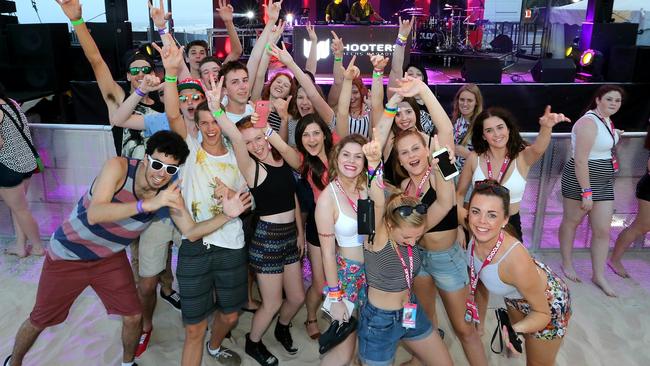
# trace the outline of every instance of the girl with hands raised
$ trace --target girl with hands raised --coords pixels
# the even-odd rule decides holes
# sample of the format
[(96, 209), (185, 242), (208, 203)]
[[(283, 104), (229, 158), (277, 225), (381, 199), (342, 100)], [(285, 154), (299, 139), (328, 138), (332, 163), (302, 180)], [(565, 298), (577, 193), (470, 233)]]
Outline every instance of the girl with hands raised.
[(356, 54), (345, 69), (341, 64), (339, 67), (343, 71), (344, 79), (339, 97), (339, 101), (337, 106), (336, 125), (337, 133), (342, 137), (355, 133), (359, 134), (367, 138), (370, 136), (371, 129), (370, 116), (370, 112), (365, 102), (368, 95), (368, 91), (360, 77), (360, 72), (359, 67), (355, 66)]

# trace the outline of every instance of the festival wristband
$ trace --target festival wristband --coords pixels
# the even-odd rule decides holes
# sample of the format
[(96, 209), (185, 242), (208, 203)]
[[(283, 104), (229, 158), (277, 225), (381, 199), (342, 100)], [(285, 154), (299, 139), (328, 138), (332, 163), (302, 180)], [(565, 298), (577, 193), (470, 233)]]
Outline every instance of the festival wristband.
[(166, 34), (167, 33), (167, 29), (165, 28), (159, 28), (157, 31), (160, 36), (162, 36)]
[(338, 285), (334, 287), (328, 287), (328, 292), (337, 292), (341, 290), (339, 286)]
[(398, 38), (397, 38), (395, 42), (396, 45), (399, 46), (404, 47), (406, 46), (406, 42)]
[(395, 111), (384, 110), (384, 115), (387, 117), (392, 118), (396, 116), (397, 112)]
[(74, 26), (76, 26), (80, 25), (84, 23), (84, 19), (82, 17), (77, 20), (71, 20), (71, 24)]
[(373, 78), (379, 78), (383, 77), (383, 72), (379, 72), (375, 71), (373, 73)]
[(408, 38), (408, 34), (407, 36), (404, 36), (400, 34), (398, 34), (398, 39), (402, 40), (402, 41), (406, 42)]
[(145, 97), (146, 95), (147, 94), (140, 89), (141, 88), (136, 88), (135, 90), (135, 94), (136, 94), (141, 97)]
[(177, 76), (165, 75), (164, 80), (166, 81), (164, 82), (169, 82), (173, 83), (177, 82)]
[(341, 57), (335, 57), (334, 60), (336, 62), (342, 62), (343, 58)]
[(589, 186), (589, 188), (582, 188), (581, 191), (583, 193), (590, 192), (591, 194), (592, 190)]
[(586, 199), (591, 200), (592, 198), (593, 193), (591, 192), (583, 192), (581, 196), (582, 196), (583, 199)]
[(212, 113), (212, 115), (216, 118), (218, 118), (224, 114), (224, 110), (220, 108), (220, 109), (217, 110)]
[(143, 206), (143, 200), (138, 200), (136, 206), (137, 211), (140, 215), (141, 214), (145, 212)]
[(387, 105), (385, 107), (385, 111), (393, 112), (397, 113), (398, 109), (398, 107), (397, 106), (393, 107), (392, 108)]
[(269, 126), (265, 132), (265, 137), (267, 138), (271, 136), (273, 134), (274, 130), (270, 127)]

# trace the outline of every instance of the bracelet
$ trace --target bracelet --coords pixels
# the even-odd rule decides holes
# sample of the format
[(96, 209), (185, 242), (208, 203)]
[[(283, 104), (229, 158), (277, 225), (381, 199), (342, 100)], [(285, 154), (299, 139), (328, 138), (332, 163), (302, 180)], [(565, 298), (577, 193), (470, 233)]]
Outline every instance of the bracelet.
[(399, 39), (405, 42), (408, 40), (408, 35), (406, 36), (404, 36), (398, 33), (398, 39)]
[(335, 55), (334, 61), (337, 62), (342, 62), (343, 58), (344, 57), (336, 57)]
[(343, 296), (343, 292), (340, 290), (332, 292), (333, 291), (328, 292), (328, 293), (327, 297), (333, 301), (340, 301), (340, 300)]
[(220, 108), (219, 109), (215, 111), (212, 113), (213, 117), (218, 118), (224, 114), (224, 110)]
[(165, 28), (159, 28), (157, 31), (160, 36), (162, 36), (166, 34), (167, 33), (167, 29)]
[(328, 292), (337, 292), (341, 290), (339, 286), (338, 285), (334, 287), (328, 287)]
[(143, 207), (143, 200), (138, 200), (136, 204), (136, 208), (138, 213), (141, 214), (145, 212), (144, 208)]
[(273, 134), (274, 130), (270, 127), (268, 127), (264, 134), (267, 139)]
[(406, 42), (398, 38), (397, 38), (395, 42), (395, 45), (399, 46), (404, 47), (406, 46)]
[(71, 24), (74, 26), (77, 26), (83, 24), (85, 22), (83, 18), (82, 17), (77, 20), (71, 20)]
[(583, 199), (586, 199), (591, 200), (592, 198), (593, 193), (591, 192), (583, 192), (581, 196), (582, 196)]
[(173, 83), (177, 82), (177, 76), (167, 75), (165, 75), (164, 80), (165, 82), (169, 82)]
[(388, 107), (388, 105), (385, 106), (385, 111), (392, 112), (393, 112), (397, 113), (398, 109), (398, 106), (392, 107), (394, 108)]
[(373, 74), (373, 78), (379, 78), (383, 77), (383, 72), (374, 71)]
[(583, 193), (590, 192), (591, 194), (592, 190), (590, 186), (589, 188), (582, 188), (581, 191)]
[(388, 117), (389, 118), (394, 118), (396, 116), (397, 112), (398, 111), (390, 111), (386, 109), (384, 111), (384, 116)]
[(137, 88), (136, 88), (134, 92), (136, 92), (134, 93), (141, 97), (145, 97), (146, 95), (145, 91), (144, 93), (139, 87)]
[(269, 43), (267, 43), (265, 47), (268, 51), (271, 51), (272, 49), (271, 44)]

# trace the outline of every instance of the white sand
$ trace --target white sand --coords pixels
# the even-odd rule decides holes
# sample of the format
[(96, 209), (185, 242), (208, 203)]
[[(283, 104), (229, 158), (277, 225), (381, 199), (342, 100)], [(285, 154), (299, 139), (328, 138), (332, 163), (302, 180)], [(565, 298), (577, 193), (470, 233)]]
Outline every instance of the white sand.
[[(614, 365), (619, 366), (650, 365), (650, 315), (647, 314), (650, 294), (650, 252), (629, 253), (625, 263), (634, 278), (629, 280), (620, 279), (608, 271), (608, 278), (621, 297), (615, 299), (609, 298), (589, 282), (590, 264), (587, 253), (577, 254), (576, 267), (584, 282), (580, 284), (570, 283), (574, 314), (569, 326), (569, 331), (558, 357), (558, 365)], [(87, 289), (74, 304), (66, 322), (43, 332), (25, 359), (25, 365), (119, 365), (121, 360), (120, 323), (118, 318), (108, 317), (101, 303), (91, 289)], [(10, 353), (15, 333), (33, 307), (42, 260), (38, 258), (19, 259), (12, 256), (0, 255), (2, 294), (0, 298), (0, 363)], [(138, 361), (139, 366), (160, 365), (179, 365), (184, 335), (179, 312), (160, 300), (154, 316), (154, 332), (148, 349)], [(292, 335), (300, 350), (298, 356), (288, 356), (269, 331), (264, 338), (266, 345), (280, 360), (282, 365), (310, 365), (318, 363), (317, 342), (309, 339), (302, 324), (306, 315), (304, 308), (293, 321)], [(234, 349), (243, 357), (243, 365), (257, 365), (244, 354), (244, 334), (249, 330), (252, 314), (244, 313), (237, 328), (233, 332), (235, 344), (225, 341), (225, 345)], [(494, 312), (490, 310), (483, 340), (491, 365), (524, 365), (524, 359), (506, 359), (489, 351), (489, 341), (495, 326)], [(454, 336), (439, 300), (438, 313), (442, 327), (447, 333), (446, 341), (456, 365), (467, 364), (458, 341)], [(554, 269), (558, 269), (559, 253), (545, 254), (542, 259)], [(400, 347), (396, 364), (408, 359), (409, 355)], [(502, 302), (494, 297), (489, 305), (494, 308)], [(203, 365), (217, 365), (205, 355)], [(326, 322), (322, 319), (321, 328), (325, 328)]]

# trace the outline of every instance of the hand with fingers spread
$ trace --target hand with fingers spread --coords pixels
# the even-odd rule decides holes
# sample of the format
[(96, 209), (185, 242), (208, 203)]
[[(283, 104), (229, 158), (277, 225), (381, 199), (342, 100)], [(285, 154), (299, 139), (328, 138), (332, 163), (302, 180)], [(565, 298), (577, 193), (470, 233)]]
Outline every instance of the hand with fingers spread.
[(182, 49), (177, 47), (174, 43), (164, 45), (162, 48), (155, 43), (152, 43), (152, 45), (160, 54), (162, 59), (166, 74), (177, 76), (180, 66), (183, 61), (183, 53)]
[(336, 33), (332, 30), (331, 33), (333, 37), (331, 45), (331, 50), (335, 57), (335, 58), (339, 58), (343, 57), (344, 49), (343, 39), (338, 37)]
[(153, 22), (157, 29), (161, 29), (166, 28), (166, 24), (169, 19), (171, 19), (171, 12), (165, 12), (164, 4), (164, 0), (159, 0), (159, 7), (155, 7), (152, 2), (152, 0), (148, 0), (148, 6), (150, 10), (150, 16)]
[(82, 18), (82, 9), (79, 0), (56, 0), (61, 7), (65, 15), (72, 21), (78, 20)]
[(274, 0), (269, 0), (268, 4), (263, 4), (263, 5), (266, 9), (267, 14), (270, 23), (275, 24), (279, 18), (281, 7), (282, 1), (274, 2), (272, 1)]
[(389, 59), (381, 55), (370, 55), (370, 60), (373, 66), (374, 70), (378, 72), (381, 71), (383, 72), (389, 61)]
[(276, 98), (271, 101), (271, 103), (273, 106), (275, 110), (282, 119), (283, 120), (288, 120), (289, 116), (288, 108), (292, 97), (293, 96), (289, 95), (286, 100), (280, 98)]
[(382, 152), (381, 144), (377, 140), (374, 136), (377, 136), (376, 128), (373, 128), (372, 135), (373, 137), (371, 141), (365, 144), (362, 148), (362, 150), (368, 162), (368, 167), (374, 168), (378, 166), (381, 160)]
[(234, 10), (231, 4), (228, 4), (226, 0), (219, 0), (218, 5), (219, 5), (216, 9), (216, 11), (224, 23), (231, 22), (233, 22), (233, 16)]
[(318, 40), (317, 35), (315, 31), (314, 26), (310, 23), (312, 22), (308, 22), (306, 26), (306, 29), (308, 33), (309, 38), (311, 42), (317, 42)]
[(160, 80), (155, 74), (151, 73), (144, 76), (140, 83), (139, 88), (142, 92), (147, 93), (160, 90), (164, 85)]
[(231, 218), (237, 217), (250, 208), (252, 204), (252, 200), (250, 192), (235, 192), (230, 196), (224, 196), (221, 202), (222, 202), (223, 213)]
[(403, 21), (401, 17), (399, 17), (399, 32), (398, 30), (399, 35), (403, 36), (404, 37), (408, 37), (412, 30), (413, 25), (415, 21), (415, 17), (411, 17), (410, 19), (404, 19)]
[[(277, 25), (273, 28), (269, 37), (269, 42), (267, 42), (271, 45), (275, 45), (280, 40), (285, 28), (287, 23), (285, 21), (281, 20), (280, 20)], [(268, 46), (267, 49), (268, 51)]]
[(143, 202), (143, 208), (148, 212), (153, 212), (163, 207), (168, 207), (174, 209), (183, 209), (183, 201), (179, 184), (179, 180), (173, 182), (165, 189), (160, 191), (156, 196), (151, 199), (148, 199)]
[(219, 79), (218, 83), (215, 83), (215, 75), (211, 73), (210, 82), (211, 87), (210, 90), (206, 90), (206, 97), (210, 111), (213, 112), (218, 111), (221, 107), (221, 98), (222, 88), (224, 80), (224, 75)]
[(540, 117), (539, 122), (540, 126), (544, 127), (553, 128), (557, 124), (561, 122), (571, 122), (571, 120), (562, 113), (551, 113), (551, 106), (547, 105), (545, 109), (544, 116)]
[(270, 44), (270, 46), (267, 51), (271, 56), (276, 57), (279, 61), (285, 65), (289, 65), (294, 62), (294, 61), (290, 53), (286, 50), (286, 46), (283, 41), (282, 44), (282, 48), (280, 48), (274, 44)]
[[(359, 68), (354, 65), (356, 58), (356, 56), (357, 55), (353, 56), (347, 68), (345, 68), (343, 73), (344, 75), (345, 80), (352, 80), (360, 76), (360, 72)], [(343, 68), (342, 64), (340, 68)]]
[(224, 199), (231, 198), (237, 193), (231, 189), (226, 185), (217, 177), (215, 176), (213, 180), (214, 181), (214, 185), (213, 198), (219, 202), (222, 202)]
[(390, 88), (390, 90), (404, 97), (413, 97), (425, 91), (429, 88), (422, 80), (414, 78), (409, 76), (405, 76), (405, 77), (397, 81), (398, 87), (394, 87)]

